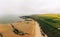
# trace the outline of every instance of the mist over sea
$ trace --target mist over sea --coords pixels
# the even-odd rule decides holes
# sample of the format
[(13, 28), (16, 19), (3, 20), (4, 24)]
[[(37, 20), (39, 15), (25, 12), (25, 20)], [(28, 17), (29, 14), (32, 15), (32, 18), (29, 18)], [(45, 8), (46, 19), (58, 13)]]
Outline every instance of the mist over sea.
[(18, 15), (0, 15), (0, 24), (12, 23), (17, 21), (21, 20)]

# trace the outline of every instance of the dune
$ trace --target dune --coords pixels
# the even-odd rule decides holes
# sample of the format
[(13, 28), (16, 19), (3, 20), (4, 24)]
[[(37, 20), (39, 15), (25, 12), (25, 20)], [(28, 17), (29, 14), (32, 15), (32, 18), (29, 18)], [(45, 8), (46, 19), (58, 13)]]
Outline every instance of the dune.
[(12, 24), (0, 24), (0, 35), (1, 33), (0, 37), (2, 34), (2, 37), (44, 37), (41, 32), (41, 28), (40, 28), (38, 23), (37, 22), (33, 20), (29, 21), (24, 21), (26, 20), (22, 21), (18, 21), (14, 23), (12, 23), (13, 26), (17, 29), (20, 31), (22, 31), (26, 33), (27, 33), (29, 34), (21, 35), (17, 34), (13, 32), (13, 27), (10, 25)]

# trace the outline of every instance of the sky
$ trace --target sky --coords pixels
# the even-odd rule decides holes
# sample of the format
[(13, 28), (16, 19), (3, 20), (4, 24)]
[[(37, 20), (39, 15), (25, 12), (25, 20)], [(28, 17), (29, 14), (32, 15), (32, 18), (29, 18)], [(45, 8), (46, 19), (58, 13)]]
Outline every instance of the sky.
[(26, 15), (35, 14), (39, 14), (50, 13), (54, 13), (59, 14), (60, 12), (60, 0), (0, 0), (0, 15), (6, 15), (10, 14), (14, 15), (12, 14), (17, 15)]

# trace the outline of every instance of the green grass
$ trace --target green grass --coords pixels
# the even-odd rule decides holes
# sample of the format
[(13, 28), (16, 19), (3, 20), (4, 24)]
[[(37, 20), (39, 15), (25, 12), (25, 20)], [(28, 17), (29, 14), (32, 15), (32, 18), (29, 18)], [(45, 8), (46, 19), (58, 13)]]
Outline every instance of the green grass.
[[(60, 37), (60, 30), (57, 28), (60, 28), (60, 15), (54, 15), (56, 14), (52, 15), (51, 13), (51, 17), (49, 13), (49, 15), (43, 14), (45, 15), (32, 15), (31, 18), (32, 18), (37, 21), (38, 21), (38, 22), (40, 25), (45, 34), (49, 35), (47, 36), (50, 37)], [(55, 17), (56, 16), (58, 17)]]

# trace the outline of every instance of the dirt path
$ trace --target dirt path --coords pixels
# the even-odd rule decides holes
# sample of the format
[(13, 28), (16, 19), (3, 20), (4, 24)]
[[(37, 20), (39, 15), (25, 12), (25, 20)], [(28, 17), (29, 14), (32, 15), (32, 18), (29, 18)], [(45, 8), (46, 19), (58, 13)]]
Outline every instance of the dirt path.
[(35, 37), (48, 37), (46, 36), (48, 35), (44, 34), (45, 36), (42, 35), (42, 31), (43, 32), (38, 23), (36, 21), (35, 33)]

